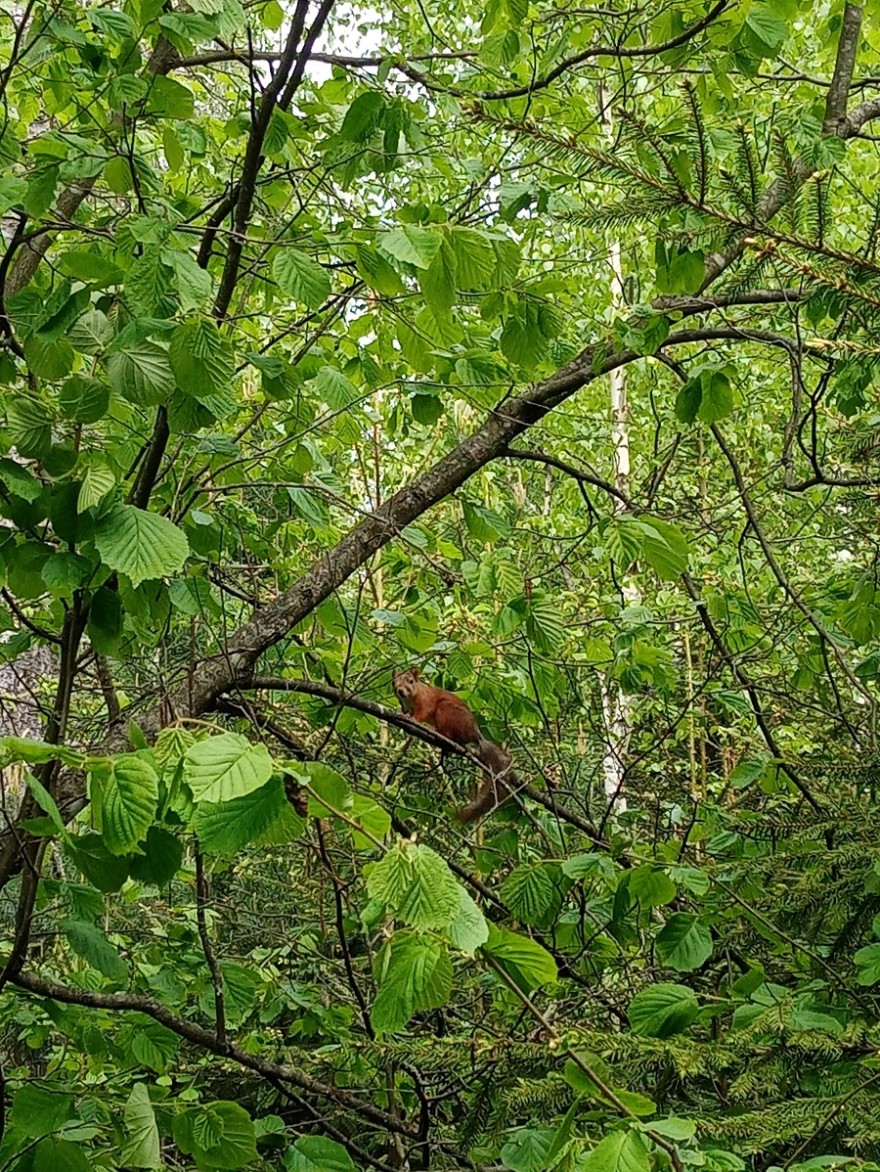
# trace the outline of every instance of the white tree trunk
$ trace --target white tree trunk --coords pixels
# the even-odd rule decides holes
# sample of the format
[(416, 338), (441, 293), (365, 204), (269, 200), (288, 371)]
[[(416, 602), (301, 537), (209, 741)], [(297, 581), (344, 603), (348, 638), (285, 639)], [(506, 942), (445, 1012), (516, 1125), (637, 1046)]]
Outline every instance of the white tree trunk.
[[(628, 750), (632, 727), (633, 706), (631, 698), (623, 692), (615, 680), (607, 673), (602, 682), (602, 702), (606, 739), (606, 749), (603, 759), (603, 785), (612, 818), (625, 812), (627, 808), (624, 787)], [(629, 418), (626, 368), (620, 367), (610, 373), (610, 404), (614, 483), (624, 494), (628, 493), (630, 473)], [(609, 241), (609, 278), (612, 310), (616, 313), (624, 307), (624, 281), (620, 241)], [(600, 85), (599, 98), (601, 116), (607, 135), (611, 140), (613, 129), (607, 92)], [(631, 577), (623, 576), (622, 591), (627, 604), (640, 602), (640, 594)], [(624, 504), (615, 497), (614, 506), (617, 512), (623, 511)]]

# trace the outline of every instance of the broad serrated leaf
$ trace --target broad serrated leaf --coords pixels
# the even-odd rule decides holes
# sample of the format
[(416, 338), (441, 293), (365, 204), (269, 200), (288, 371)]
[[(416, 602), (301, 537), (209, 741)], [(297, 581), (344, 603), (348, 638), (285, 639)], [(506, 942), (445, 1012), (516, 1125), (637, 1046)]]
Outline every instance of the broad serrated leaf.
[(399, 1031), (408, 1023), (420, 1000), (426, 996), (436, 969), (444, 953), (440, 942), (430, 937), (399, 933), (386, 945), (379, 963), (379, 991), (371, 1011), (371, 1023), (376, 1031), (383, 1034)]
[(184, 775), (196, 802), (224, 802), (243, 796), (261, 788), (269, 781), (274, 769), (271, 757), (265, 744), (253, 744), (240, 734), (229, 732), (207, 738), (195, 744), (188, 750), (184, 759)]
[(82, 424), (92, 424), (101, 419), (108, 410), (110, 398), (110, 387), (98, 379), (75, 376), (66, 381), (62, 387), (59, 398), (59, 409), (63, 417)]
[(181, 1152), (195, 1158), (198, 1163), (212, 1170), (219, 1169), (233, 1172), (258, 1159), (253, 1122), (245, 1109), (233, 1102), (219, 1101), (204, 1104), (175, 1115), (173, 1122), (174, 1140)]
[(649, 1172), (651, 1165), (646, 1145), (637, 1131), (615, 1132), (608, 1136), (580, 1162), (581, 1172)]
[(316, 394), (333, 410), (342, 410), (358, 399), (358, 391), (346, 376), (334, 367), (328, 365), (321, 368), (312, 384)]
[(453, 946), (471, 955), (487, 941), (489, 930), (487, 921), (479, 907), (463, 887), (459, 887), (459, 907), (445, 934)]
[(44, 454), (50, 445), (52, 440), (51, 427), (52, 415), (48, 407), (37, 399), (20, 396), (9, 401), (6, 406), (7, 428), (9, 439), (22, 457), (38, 457)]
[(86, 467), (80, 486), (77, 502), (77, 512), (82, 513), (99, 503), (115, 486), (116, 482), (115, 475), (108, 465), (99, 458), (91, 457)]
[(151, 826), (148, 830), (143, 848), (145, 854), (133, 856), (130, 860), (129, 867), (131, 877), (145, 883), (162, 886), (172, 881), (181, 866), (183, 854), (181, 843), (173, 834), (157, 826)]
[(619, 571), (626, 571), (637, 560), (641, 553), (644, 537), (644, 530), (636, 521), (625, 519), (610, 524), (606, 532), (605, 544), (609, 556), (615, 563)]
[(678, 913), (671, 916), (654, 940), (658, 956), (664, 964), (681, 972), (690, 972), (700, 967), (711, 955), (713, 948), (711, 935), (708, 929), (698, 916), (688, 913)]
[(521, 989), (527, 991), (556, 982), (558, 978), (556, 962), (548, 951), (534, 940), (490, 923), (489, 937), (482, 951), (496, 961)]
[(464, 227), (454, 227), (448, 235), (449, 244), (456, 261), (456, 278), (458, 287), (463, 290), (487, 290), (495, 287), (496, 263), (496, 255), (492, 240), (487, 234), (472, 228)]
[(150, 763), (134, 754), (125, 754), (114, 759), (109, 774), (102, 780), (100, 805), (101, 825), (106, 846), (113, 854), (125, 854), (130, 852), (146, 834), (155, 813), (158, 800), (158, 776)]
[(463, 519), (468, 530), (477, 540), (485, 542), (493, 542), (508, 535), (510, 531), (509, 522), (501, 515), (489, 507), (464, 501), (462, 503)]
[(95, 544), (105, 564), (112, 569), (127, 575), (135, 587), (145, 580), (158, 578), (180, 572), (189, 554), (188, 540), (182, 530), (165, 518), (132, 505), (116, 504), (102, 517), (95, 528)]
[(162, 403), (175, 389), (175, 379), (167, 351), (153, 341), (146, 339), (115, 350), (107, 357), (107, 373), (112, 388), (125, 399), (138, 405), (156, 405)]
[(162, 258), (174, 271), (176, 284), (180, 306), (184, 312), (201, 309), (211, 300), (213, 292), (213, 281), (209, 272), (200, 266), (190, 253), (175, 249), (165, 249), (162, 254)]
[(73, 951), (109, 979), (117, 983), (126, 981), (128, 974), (128, 965), (101, 929), (88, 922), (69, 920), (62, 923), (61, 927)]
[(442, 237), (439, 231), (420, 228), (415, 226), (408, 225), (379, 235), (377, 243), (379, 248), (399, 261), (410, 264), (419, 269), (428, 270), (440, 250)]
[(148, 1088), (145, 1083), (137, 1083), (133, 1087), (123, 1110), (123, 1121), (127, 1134), (120, 1151), (121, 1160), (126, 1166), (137, 1169), (152, 1169), (161, 1167), (160, 1139), (158, 1127)]
[(319, 1135), (300, 1136), (287, 1151), (285, 1157), (286, 1172), (355, 1172), (355, 1166), (345, 1148), (335, 1141)]
[(101, 310), (89, 310), (84, 314), (71, 326), (68, 336), (70, 343), (78, 352), (89, 355), (99, 354), (108, 346), (115, 336), (114, 328), (108, 317)]
[[(169, 357), (178, 385), (183, 391), (205, 405), (216, 416), (229, 413), (226, 401), (229, 397), (235, 370), (235, 364), (230, 346), (212, 319), (203, 318), (182, 323), (172, 334)], [(218, 413), (214, 408), (218, 399), (224, 403), (224, 409)], [(233, 398), (230, 405), (236, 406)]]
[(644, 989), (633, 997), (628, 1008), (628, 1016), (633, 1033), (646, 1037), (666, 1038), (682, 1032), (694, 1021), (700, 1009), (692, 990), (677, 984), (659, 983)]
[(7, 457), (1, 457), (0, 462), (0, 481), (10, 494), (30, 502), (35, 501), (40, 495), (42, 491), (42, 485), (29, 469)]
[(502, 885), (500, 891), (501, 897), (515, 918), (530, 925), (541, 925), (560, 910), (561, 902), (558, 867), (540, 862), (535, 864), (522, 865), (513, 870)]
[(643, 533), (642, 552), (644, 558), (663, 579), (673, 581), (680, 577), (687, 569), (689, 551), (687, 541), (678, 529), (667, 522), (653, 518), (638, 521)]
[(272, 274), (280, 289), (298, 303), (313, 309), (319, 308), (329, 297), (331, 289), (330, 277), (326, 270), (306, 253), (298, 249), (289, 247), (281, 247), (275, 256), (272, 266)]
[(421, 930), (446, 931), (460, 911), (459, 885), (445, 861), (430, 848), (421, 844), (403, 843), (390, 852), (371, 870), (368, 880), (368, 892), (371, 898), (382, 902), (402, 921)]
[(261, 787), (232, 800), (218, 803), (201, 801), (196, 808), (193, 825), (203, 850), (209, 854), (232, 855), (265, 832), (283, 813), (287, 805), (283, 782), (280, 777), (273, 777)]

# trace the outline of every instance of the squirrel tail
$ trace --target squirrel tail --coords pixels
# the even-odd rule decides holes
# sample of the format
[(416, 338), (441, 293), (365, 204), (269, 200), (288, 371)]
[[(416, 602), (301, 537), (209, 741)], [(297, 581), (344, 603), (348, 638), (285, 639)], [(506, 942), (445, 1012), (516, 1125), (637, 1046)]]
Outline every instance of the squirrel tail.
[(475, 797), (458, 811), (458, 819), (462, 822), (470, 822), (490, 812), (508, 800), (514, 787), (518, 785), (518, 780), (511, 767), (512, 763), (510, 755), (504, 748), (488, 740), (480, 735), (477, 745), (477, 755), (482, 764), (490, 771), (490, 775), (486, 776)]

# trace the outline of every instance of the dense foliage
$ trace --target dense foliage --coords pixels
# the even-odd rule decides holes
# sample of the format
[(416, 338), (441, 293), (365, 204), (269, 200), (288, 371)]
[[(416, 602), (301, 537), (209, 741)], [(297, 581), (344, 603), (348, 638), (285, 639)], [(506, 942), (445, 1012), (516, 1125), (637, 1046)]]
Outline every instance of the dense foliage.
[[(558, 6), (550, 0), (426, 1), (360, 9), (331, 0), (126, 0), (117, 7), (74, 0), (14, 0), (0, 25), (0, 381), (3, 391), (0, 467), (0, 934), (0, 1170), (283, 1169), (292, 1172), (450, 1168), (632, 1172), (880, 1168), (880, 851), (874, 783), (880, 643), (877, 404), (880, 212), (878, 157), (880, 10), (825, 0), (691, 0)], [(463, 698), (516, 762), (515, 798), (473, 827), (453, 815), (480, 779), (474, 759), (399, 712), (391, 672), (408, 663)]]

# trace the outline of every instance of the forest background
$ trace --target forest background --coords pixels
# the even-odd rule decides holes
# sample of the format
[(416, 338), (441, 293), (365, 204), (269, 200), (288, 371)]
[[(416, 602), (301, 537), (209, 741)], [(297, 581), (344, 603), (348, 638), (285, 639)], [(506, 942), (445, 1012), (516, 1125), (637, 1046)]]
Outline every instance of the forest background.
[[(3, 390), (0, 469), (0, 810), (0, 1170), (184, 1169), (658, 1172), (880, 1168), (880, 864), (875, 779), (880, 635), (878, 410), (880, 7), (774, 0), (457, 1), (403, 0), (363, 10), (341, 0), (9, 1), (0, 24), (0, 380)], [(480, 781), (477, 762), (398, 710), (390, 674), (408, 665), (467, 700), (487, 736), (510, 747), (519, 779), (513, 801), (466, 828), (453, 813)]]

